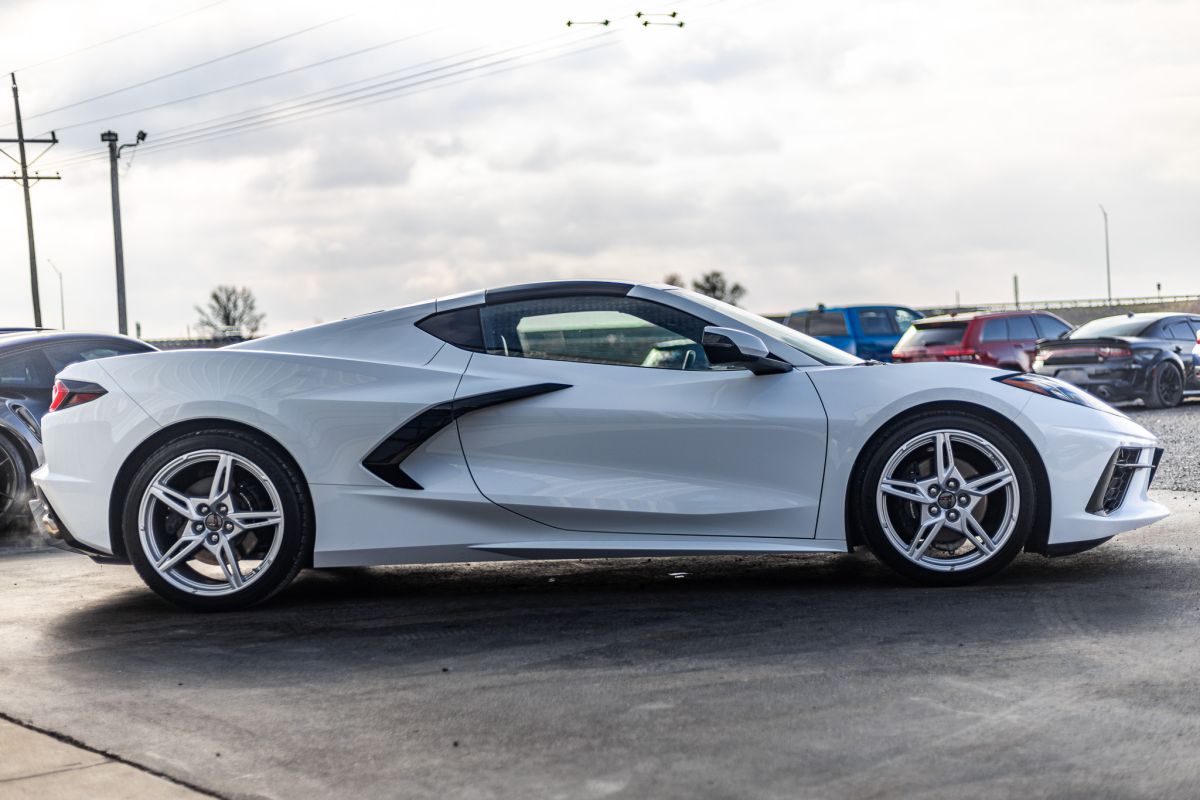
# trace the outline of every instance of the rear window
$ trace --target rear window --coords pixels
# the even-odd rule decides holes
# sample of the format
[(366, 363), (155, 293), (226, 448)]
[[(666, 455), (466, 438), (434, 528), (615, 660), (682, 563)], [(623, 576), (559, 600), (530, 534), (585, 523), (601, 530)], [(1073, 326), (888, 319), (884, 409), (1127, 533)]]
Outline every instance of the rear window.
[(915, 322), (900, 339), (896, 348), (941, 346), (961, 343), (967, 327), (967, 322)]
[(843, 312), (814, 312), (808, 314), (806, 318), (806, 334), (816, 337), (823, 336), (847, 336), (848, 332)]
[(1144, 318), (1111, 317), (1096, 320), (1086, 323), (1075, 330), (1068, 338), (1079, 339), (1115, 336), (1141, 336), (1152, 324)]

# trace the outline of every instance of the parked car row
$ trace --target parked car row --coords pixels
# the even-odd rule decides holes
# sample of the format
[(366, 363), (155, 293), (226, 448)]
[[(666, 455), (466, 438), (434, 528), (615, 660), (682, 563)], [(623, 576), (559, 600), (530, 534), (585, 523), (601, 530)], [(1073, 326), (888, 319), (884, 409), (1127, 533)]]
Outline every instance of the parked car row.
[(1078, 386), (1109, 402), (1141, 401), (1153, 408), (1176, 407), (1189, 395), (1200, 392), (1200, 315), (1177, 313), (1126, 314), (1095, 320), (1073, 329), (1070, 324), (1049, 311), (968, 312), (926, 317), (909, 307), (877, 305), (811, 309), (792, 312), (784, 320), (788, 326), (865, 359), (903, 363), (935, 361), (965, 362), (1055, 377)]

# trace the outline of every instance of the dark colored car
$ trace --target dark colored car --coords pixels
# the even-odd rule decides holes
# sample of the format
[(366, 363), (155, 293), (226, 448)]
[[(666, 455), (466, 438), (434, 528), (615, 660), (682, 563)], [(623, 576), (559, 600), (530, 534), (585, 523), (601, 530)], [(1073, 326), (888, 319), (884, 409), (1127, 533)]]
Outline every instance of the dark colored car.
[(885, 361), (891, 361), (894, 346), (912, 322), (922, 317), (921, 313), (908, 307), (890, 306), (857, 306), (830, 308), (820, 306), (816, 309), (796, 311), (787, 316), (786, 324), (793, 329), (814, 337), (863, 359)]
[(26, 510), (24, 502), (29, 489), (29, 475), (41, 458), (40, 422), (50, 406), (55, 375), (69, 364), (80, 361), (156, 350), (152, 346), (131, 338), (113, 335), (60, 332), (29, 331), (0, 334), (0, 530)]
[(1172, 313), (1144, 313), (1102, 318), (1082, 325), (1063, 340), (1039, 343), (1034, 367), (1035, 373), (1056, 377), (1080, 387), (1105, 400), (1117, 402), (1141, 399), (1149, 408), (1177, 407), (1188, 393), (1200, 392), (1200, 378), (1194, 345), (1200, 332), (1200, 315)]
[(1072, 330), (1070, 325), (1052, 313), (1043, 311), (1008, 311), (1004, 312), (972, 312), (924, 318), (915, 322), (900, 340), (893, 352), (893, 360), (900, 363), (924, 361), (963, 361), (1025, 372), (1031, 371), (1038, 340), (1059, 338)]

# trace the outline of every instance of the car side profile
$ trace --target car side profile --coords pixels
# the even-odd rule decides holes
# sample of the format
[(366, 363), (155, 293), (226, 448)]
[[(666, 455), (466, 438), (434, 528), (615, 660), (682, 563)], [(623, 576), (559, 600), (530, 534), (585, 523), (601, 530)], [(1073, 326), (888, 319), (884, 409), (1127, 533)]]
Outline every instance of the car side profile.
[(880, 305), (876, 306), (855, 306), (828, 308), (823, 306), (813, 309), (792, 312), (785, 320), (786, 326), (818, 339), (865, 360), (891, 361), (893, 348), (912, 322), (923, 317), (919, 311), (903, 306)]
[(55, 374), (71, 363), (119, 355), (155, 351), (153, 347), (138, 340), (122, 336), (27, 329), (6, 329), (0, 334), (0, 530), (26, 510), (24, 499), (30, 494), (32, 487), (29, 476), (40, 461), (42, 449), (40, 424), (50, 405)]
[(1003, 312), (972, 312), (928, 317), (914, 323), (899, 341), (893, 352), (893, 360), (902, 363), (929, 361), (950, 361), (975, 363), (1024, 372), (1031, 371), (1038, 340), (1059, 338), (1071, 331), (1071, 326), (1056, 315), (1042, 311), (1007, 311)]
[(1200, 394), (1200, 361), (1193, 344), (1200, 335), (1200, 315), (1171, 313), (1143, 313), (1102, 318), (1082, 325), (1064, 339), (1039, 343), (1033, 371), (1079, 386), (1107, 401), (1118, 402), (1141, 400), (1150, 408), (1165, 408), (1179, 406), (1187, 396)]
[(1105, 404), (1054, 379), (962, 364), (887, 365), (866, 361), (742, 309), (675, 287), (599, 281), (566, 281), (491, 289), (430, 301), (208, 351), (173, 351), (74, 364), (59, 374), (54, 406), (44, 422), (46, 462), (33, 476), (39, 492), (32, 506), (43, 530), (60, 544), (106, 562), (132, 563), (149, 587), (172, 602), (202, 611), (241, 608), (271, 597), (305, 567), (556, 558), (838, 552), (865, 546), (904, 577), (933, 584), (960, 584), (993, 575), (1023, 550), (1054, 556), (1077, 552), (1166, 516), (1166, 509), (1146, 497), (1161, 451), (1149, 432)]

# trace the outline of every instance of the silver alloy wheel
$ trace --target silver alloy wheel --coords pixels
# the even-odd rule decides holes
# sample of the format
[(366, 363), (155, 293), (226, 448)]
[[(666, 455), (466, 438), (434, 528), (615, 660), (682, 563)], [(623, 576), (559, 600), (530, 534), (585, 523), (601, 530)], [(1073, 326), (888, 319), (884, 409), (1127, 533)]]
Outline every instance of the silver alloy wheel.
[(235, 593), (257, 580), (273, 562), (281, 546), (285, 523), (278, 491), (265, 472), (244, 457), (225, 450), (207, 449), (185, 454), (167, 464), (154, 476), (143, 494), (138, 514), (140, 542), (151, 565), (170, 584), (195, 595), (220, 596)]
[(877, 514), (889, 543), (903, 556), (924, 569), (950, 572), (984, 563), (1003, 548), (1015, 530), (1020, 507), (1020, 493), (1011, 464), (993, 444), (975, 434), (960, 430), (945, 429), (924, 433), (909, 440), (891, 456), (884, 468), (877, 490)]

